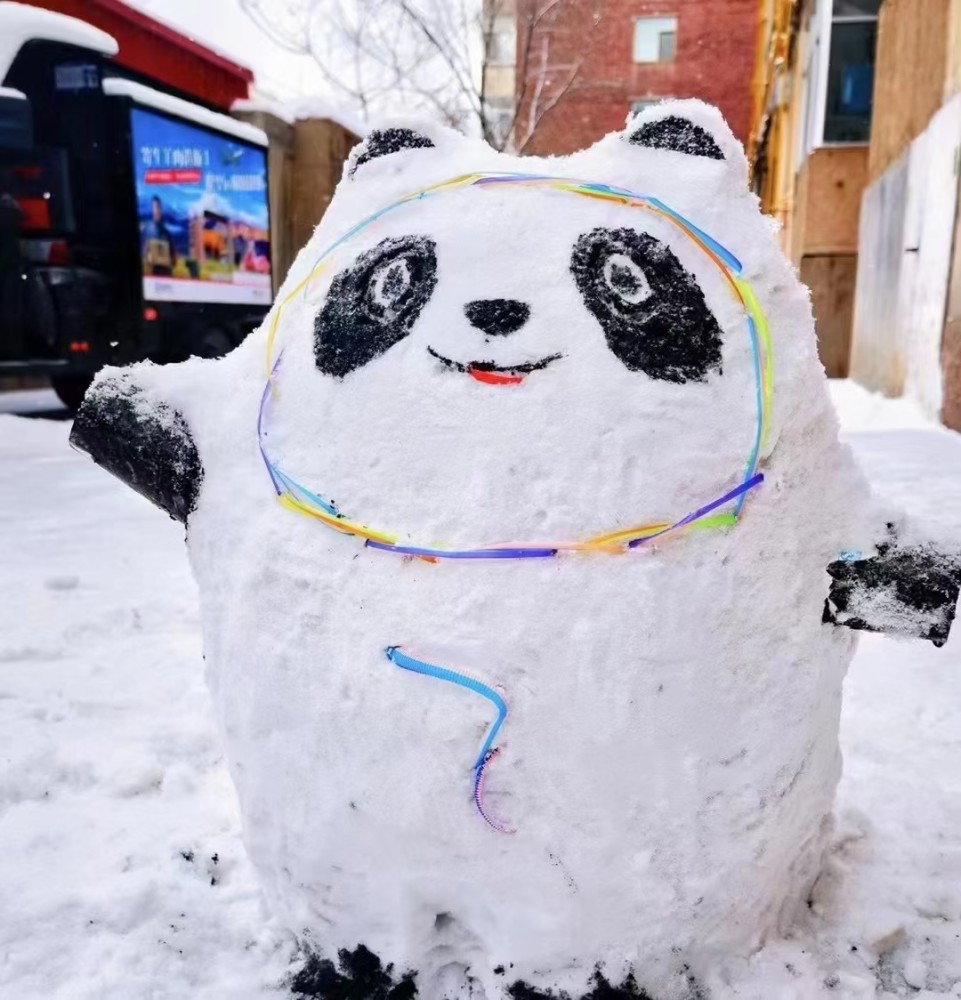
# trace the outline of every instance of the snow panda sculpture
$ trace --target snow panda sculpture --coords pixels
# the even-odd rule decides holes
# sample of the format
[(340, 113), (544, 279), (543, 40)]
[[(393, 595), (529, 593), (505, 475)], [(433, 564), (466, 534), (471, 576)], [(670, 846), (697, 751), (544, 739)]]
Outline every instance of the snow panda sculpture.
[(861, 628), (946, 641), (958, 593), (959, 566), (877, 507), (841, 443), (817, 352), (809, 300), (748, 189), (745, 155), (716, 109), (690, 100), (652, 107), (588, 149), (560, 159), (515, 158), (437, 126), (402, 123), (373, 132), (354, 152), (326, 215), (293, 267), (264, 326), (226, 358), (102, 372), (74, 424), (73, 443), (187, 526), (188, 549), (200, 588), (208, 675), (242, 809), (245, 841), (272, 909), (322, 957), (372, 955), (411, 975), (391, 996), (518, 997), (688, 995), (691, 978), (722, 954), (746, 953), (789, 925), (818, 872), (841, 765), (838, 736), (842, 681)]

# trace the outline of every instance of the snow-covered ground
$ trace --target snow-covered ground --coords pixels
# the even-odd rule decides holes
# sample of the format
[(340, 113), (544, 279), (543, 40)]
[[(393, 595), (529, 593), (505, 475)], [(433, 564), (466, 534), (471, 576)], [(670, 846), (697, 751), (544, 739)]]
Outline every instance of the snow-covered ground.
[[(236, 1000), (288, 993), (281, 984), (296, 966), (294, 943), (265, 914), (240, 839), (238, 815), (203, 684), (197, 592), (185, 558), (182, 528), (68, 448), (69, 422), (20, 417), (59, 409), (51, 393), (31, 391), (0, 395), (0, 891), (0, 999), (123, 997), (127, 1000)], [(921, 1000), (961, 996), (961, 627), (943, 649), (865, 635), (847, 682), (842, 737), (845, 759), (834, 846), (808, 912), (792, 940), (773, 942), (747, 962), (729, 962), (704, 984), (711, 999), (792, 1000), (913, 996)], [(833, 393), (847, 437), (875, 485), (918, 515), (961, 537), (961, 436), (933, 427), (906, 402), (879, 399), (848, 383), (835, 383)]]

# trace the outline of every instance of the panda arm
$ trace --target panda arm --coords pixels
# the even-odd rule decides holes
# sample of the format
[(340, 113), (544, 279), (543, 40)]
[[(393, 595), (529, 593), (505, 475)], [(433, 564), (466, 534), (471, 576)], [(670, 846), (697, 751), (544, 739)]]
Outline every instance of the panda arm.
[(822, 621), (838, 626), (930, 640), (938, 648), (947, 641), (956, 610), (961, 584), (961, 552), (944, 552), (930, 544), (902, 544), (897, 529), (888, 524), (889, 539), (877, 546), (875, 555), (844, 557), (829, 564), (830, 592), (825, 602)]
[(143, 363), (126, 369), (107, 368), (102, 371), (86, 394), (71, 431), (70, 442), (77, 450), (87, 453), (95, 462), (176, 520), (185, 523), (195, 507), (204, 476), (203, 466), (189, 425), (183, 413), (156, 391), (164, 385), (157, 377), (161, 373), (171, 382), (179, 365), (159, 367)]

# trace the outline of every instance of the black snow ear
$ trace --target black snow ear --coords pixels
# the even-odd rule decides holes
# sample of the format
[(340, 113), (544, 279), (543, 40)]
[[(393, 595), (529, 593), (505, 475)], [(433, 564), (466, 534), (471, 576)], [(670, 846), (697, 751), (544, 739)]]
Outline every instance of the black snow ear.
[(822, 618), (823, 622), (845, 627), (930, 640), (936, 646), (943, 646), (947, 639), (955, 616), (961, 581), (961, 557), (942, 554), (928, 547), (898, 548), (896, 538), (879, 546), (875, 557), (833, 562), (826, 568), (832, 579)]
[(629, 133), (628, 140), (633, 145), (655, 149), (672, 151), (693, 156), (705, 157), (717, 160), (724, 160), (725, 156), (714, 137), (704, 128), (678, 115), (668, 116), (645, 122), (634, 131)]
[(369, 161), (405, 150), (428, 148), (434, 148), (435, 144), (430, 138), (410, 128), (387, 128), (372, 131), (367, 137), (352, 157), (347, 176), (352, 178), (360, 167)]
[(185, 523), (195, 507), (204, 473), (192, 435), (182, 415), (169, 406), (148, 401), (132, 379), (108, 377), (97, 381), (87, 394), (75, 420), (70, 436), (71, 444), (90, 455), (95, 462), (178, 521)]

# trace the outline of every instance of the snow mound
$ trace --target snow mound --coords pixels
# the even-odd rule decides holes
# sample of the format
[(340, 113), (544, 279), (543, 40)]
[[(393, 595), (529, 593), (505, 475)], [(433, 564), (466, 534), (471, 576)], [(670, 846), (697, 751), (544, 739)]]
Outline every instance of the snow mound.
[[(203, 467), (202, 484), (188, 504), (188, 547), (200, 590), (208, 676), (241, 806), (245, 842), (274, 914), (324, 957), (363, 947), (398, 970), (412, 970), (425, 998), (584, 993), (597, 974), (666, 996), (686, 996), (723, 961), (750, 954), (803, 913), (832, 829), (842, 682), (856, 643), (852, 632), (822, 621), (833, 563), (843, 551), (868, 553), (888, 530), (839, 435), (815, 341), (808, 299), (746, 186), (745, 156), (716, 110), (691, 100), (657, 106), (589, 149), (565, 158), (516, 160), (439, 127), (399, 120), (373, 132), (352, 156), (326, 216), (294, 265), (263, 328), (223, 361), (130, 369), (130, 384), (182, 417)], [(163, 476), (150, 486), (163, 506)]]

